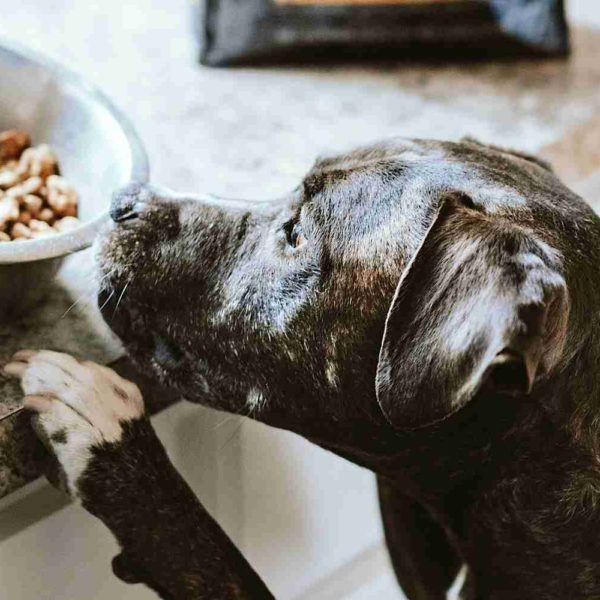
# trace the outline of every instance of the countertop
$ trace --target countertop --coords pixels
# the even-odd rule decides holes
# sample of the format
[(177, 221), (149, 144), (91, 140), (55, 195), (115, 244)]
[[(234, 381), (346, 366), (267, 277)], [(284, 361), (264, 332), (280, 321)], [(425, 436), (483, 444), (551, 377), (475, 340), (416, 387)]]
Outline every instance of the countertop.
[[(201, 68), (197, 62), (197, 5), (189, 0), (75, 3), (70, 0), (6, 3), (0, 23), (0, 34), (41, 51), (83, 73), (98, 85), (132, 118), (149, 152), (153, 182), (182, 190), (209, 191), (223, 195), (261, 198), (276, 196), (294, 187), (317, 155), (392, 136), (429, 137), (456, 139), (468, 134), (481, 140), (550, 156), (569, 184), (591, 181), (600, 165), (600, 60), (600, 33), (591, 29), (575, 29), (573, 56), (568, 60), (502, 62), (492, 63), (412, 64), (408, 62), (292, 68), (274, 67), (222, 69)], [(94, 303), (93, 260), (88, 252), (69, 258), (46, 304), (19, 323), (0, 325), (0, 364), (21, 347), (50, 347), (111, 364), (121, 355), (121, 348), (100, 318)], [(40, 451), (19, 408), (21, 394), (15, 383), (0, 378), (0, 498), (40, 475)], [(148, 396), (154, 411), (160, 407), (161, 398)], [(116, 365), (121, 370), (130, 368), (121, 359)]]

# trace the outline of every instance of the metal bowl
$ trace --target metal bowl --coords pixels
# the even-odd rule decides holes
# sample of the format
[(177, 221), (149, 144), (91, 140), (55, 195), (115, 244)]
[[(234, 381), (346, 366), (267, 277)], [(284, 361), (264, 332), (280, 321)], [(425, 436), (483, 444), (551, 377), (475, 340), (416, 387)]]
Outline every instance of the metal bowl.
[(62, 257), (90, 246), (99, 228), (107, 217), (108, 204), (112, 193), (116, 188), (130, 181), (147, 182), (149, 174), (148, 161), (141, 142), (128, 120), (104, 95), (82, 77), (47, 59), (0, 39), (0, 130), (19, 128), (30, 132), (34, 143), (48, 143), (56, 150), (63, 175), (72, 183), (79, 193), (79, 214), (83, 225), (72, 231), (41, 239), (0, 244), (0, 317), (25, 309), (40, 298), (58, 270)]

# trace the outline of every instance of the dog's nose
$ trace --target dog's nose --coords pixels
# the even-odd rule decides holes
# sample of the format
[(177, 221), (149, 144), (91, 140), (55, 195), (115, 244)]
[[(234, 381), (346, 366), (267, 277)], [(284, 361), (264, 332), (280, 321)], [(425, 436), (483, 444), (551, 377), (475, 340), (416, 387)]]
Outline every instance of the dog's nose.
[(116, 191), (113, 196), (110, 209), (110, 216), (114, 222), (119, 223), (138, 218), (143, 211), (147, 207), (153, 196), (151, 190), (143, 184), (133, 182)]

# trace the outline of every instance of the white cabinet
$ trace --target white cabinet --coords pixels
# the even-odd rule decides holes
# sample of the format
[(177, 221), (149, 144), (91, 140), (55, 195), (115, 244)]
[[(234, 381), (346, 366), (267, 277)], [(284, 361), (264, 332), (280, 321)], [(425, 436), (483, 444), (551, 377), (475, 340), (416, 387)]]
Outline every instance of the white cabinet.
[[(352, 571), (360, 571), (363, 562), (375, 567), (372, 556), (380, 548), (383, 535), (380, 520), (374, 475), (313, 445), (293, 434), (275, 430), (253, 422), (244, 422), (240, 435), (240, 455), (242, 480), (240, 506), (243, 519), (239, 540), (246, 555), (254, 566), (264, 577), (277, 598), (297, 598), (305, 596), (316, 600), (339, 582), (352, 577)], [(378, 568), (386, 570), (388, 558), (376, 564)], [(369, 578), (378, 573), (364, 573)]]

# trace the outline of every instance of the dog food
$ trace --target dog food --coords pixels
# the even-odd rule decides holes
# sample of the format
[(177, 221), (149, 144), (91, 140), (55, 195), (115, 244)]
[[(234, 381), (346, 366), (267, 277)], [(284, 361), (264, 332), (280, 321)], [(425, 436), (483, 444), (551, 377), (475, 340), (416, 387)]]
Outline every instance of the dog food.
[(535, 53), (546, 54), (565, 54), (569, 48), (568, 33), (562, 0), (211, 0), (206, 0), (201, 32), (201, 62), (210, 66), (253, 61), (297, 59), (307, 61), (349, 56), (365, 59), (374, 56), (416, 57), (433, 56), (445, 59), (451, 54), (467, 55), (482, 58), (499, 54)]
[(19, 130), (9, 130), (0, 133), (0, 242), (20, 241), (39, 238), (66, 232), (79, 226), (78, 211), (78, 198), (75, 190), (60, 174), (58, 160), (52, 148), (46, 144), (31, 147), (31, 139), (27, 132)]

